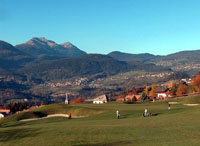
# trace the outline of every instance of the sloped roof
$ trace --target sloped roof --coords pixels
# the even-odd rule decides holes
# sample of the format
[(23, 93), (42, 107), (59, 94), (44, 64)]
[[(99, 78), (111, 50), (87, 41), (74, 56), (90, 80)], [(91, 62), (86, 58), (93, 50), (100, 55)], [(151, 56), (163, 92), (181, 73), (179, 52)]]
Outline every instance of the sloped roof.
[(107, 100), (107, 96), (105, 94), (100, 96), (99, 96), (93, 99), (93, 101), (103, 101)]

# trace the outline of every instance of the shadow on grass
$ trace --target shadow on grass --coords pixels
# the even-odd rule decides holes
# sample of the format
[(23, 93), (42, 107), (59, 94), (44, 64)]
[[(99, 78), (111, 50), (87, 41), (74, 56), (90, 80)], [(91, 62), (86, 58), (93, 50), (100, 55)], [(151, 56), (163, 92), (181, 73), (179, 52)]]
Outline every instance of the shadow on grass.
[[(120, 118), (120, 119), (124, 119), (129, 117), (129, 116), (133, 114), (124, 114), (126, 115), (122, 115)], [(154, 113), (149, 116), (147, 116), (145, 117), (157, 116), (161, 114), (162, 113)], [(143, 113), (142, 116), (143, 118)]]
[(125, 114), (121, 116), (120, 119), (124, 119), (129, 117), (129, 116), (133, 114)]
[(131, 144), (131, 142), (125, 141), (118, 141), (116, 142), (112, 142), (104, 143), (100, 143), (86, 144), (76, 144), (72, 146), (121, 146), (129, 144)]
[(38, 130), (29, 128), (26, 128), (22, 129), (13, 129), (5, 130), (0, 132), (0, 141), (3, 142), (14, 140), (20, 139), (28, 137), (35, 137), (35, 135), (39, 134)]
[(155, 113), (150, 116), (157, 116), (161, 114), (159, 113)]
[(153, 113), (152, 115), (152, 113), (149, 115), (145, 116), (144, 113), (143, 113), (141, 117), (151, 117), (160, 115), (160, 113)]

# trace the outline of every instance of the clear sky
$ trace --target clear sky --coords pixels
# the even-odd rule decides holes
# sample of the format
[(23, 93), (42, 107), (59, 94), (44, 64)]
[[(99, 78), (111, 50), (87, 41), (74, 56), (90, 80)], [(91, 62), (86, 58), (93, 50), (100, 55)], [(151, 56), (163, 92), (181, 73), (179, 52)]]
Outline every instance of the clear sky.
[(193, 50), (200, 49), (200, 0), (0, 0), (0, 39), (8, 42), (14, 45), (22, 43), (34, 37), (44, 37), (59, 43), (63, 43), (69, 41), (81, 49), (89, 53), (100, 53), (105, 54), (114, 51), (120, 51), (130, 53), (149, 53), (163, 55), (184, 50)]

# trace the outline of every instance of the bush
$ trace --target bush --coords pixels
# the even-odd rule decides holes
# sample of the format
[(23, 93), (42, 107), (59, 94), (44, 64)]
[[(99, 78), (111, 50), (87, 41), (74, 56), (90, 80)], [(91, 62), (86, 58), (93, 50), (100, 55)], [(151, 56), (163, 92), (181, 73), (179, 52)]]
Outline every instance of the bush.
[(84, 99), (80, 97), (78, 98), (77, 98), (71, 101), (71, 104), (82, 103), (84, 102)]

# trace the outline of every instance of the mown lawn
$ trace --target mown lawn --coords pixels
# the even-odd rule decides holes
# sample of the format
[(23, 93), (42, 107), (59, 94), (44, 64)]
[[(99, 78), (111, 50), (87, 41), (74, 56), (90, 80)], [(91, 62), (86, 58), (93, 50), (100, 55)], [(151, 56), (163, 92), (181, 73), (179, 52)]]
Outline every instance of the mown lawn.
[[(105, 146), (103, 145), (112, 146), (124, 146), (128, 145), (133, 146), (185, 146), (193, 145), (200, 146), (200, 106), (190, 107), (181, 104), (171, 105), (171, 111), (166, 110), (168, 106), (167, 102), (148, 103), (138, 104), (126, 104), (113, 102), (111, 103), (100, 105), (86, 104), (72, 105), (72, 108), (81, 107), (83, 111), (86, 106), (95, 111), (105, 111), (94, 115), (94, 114), (88, 117), (70, 120), (66, 118), (59, 117), (26, 122), (12, 121), (0, 122), (0, 145), (3, 146), (71, 146), (69, 145), (78, 146)], [(152, 114), (157, 114), (157, 116), (147, 117), (140, 117), (146, 107)], [(121, 119), (116, 119), (115, 112), (119, 108), (121, 115)], [(62, 106), (66, 108), (68, 107)]]

